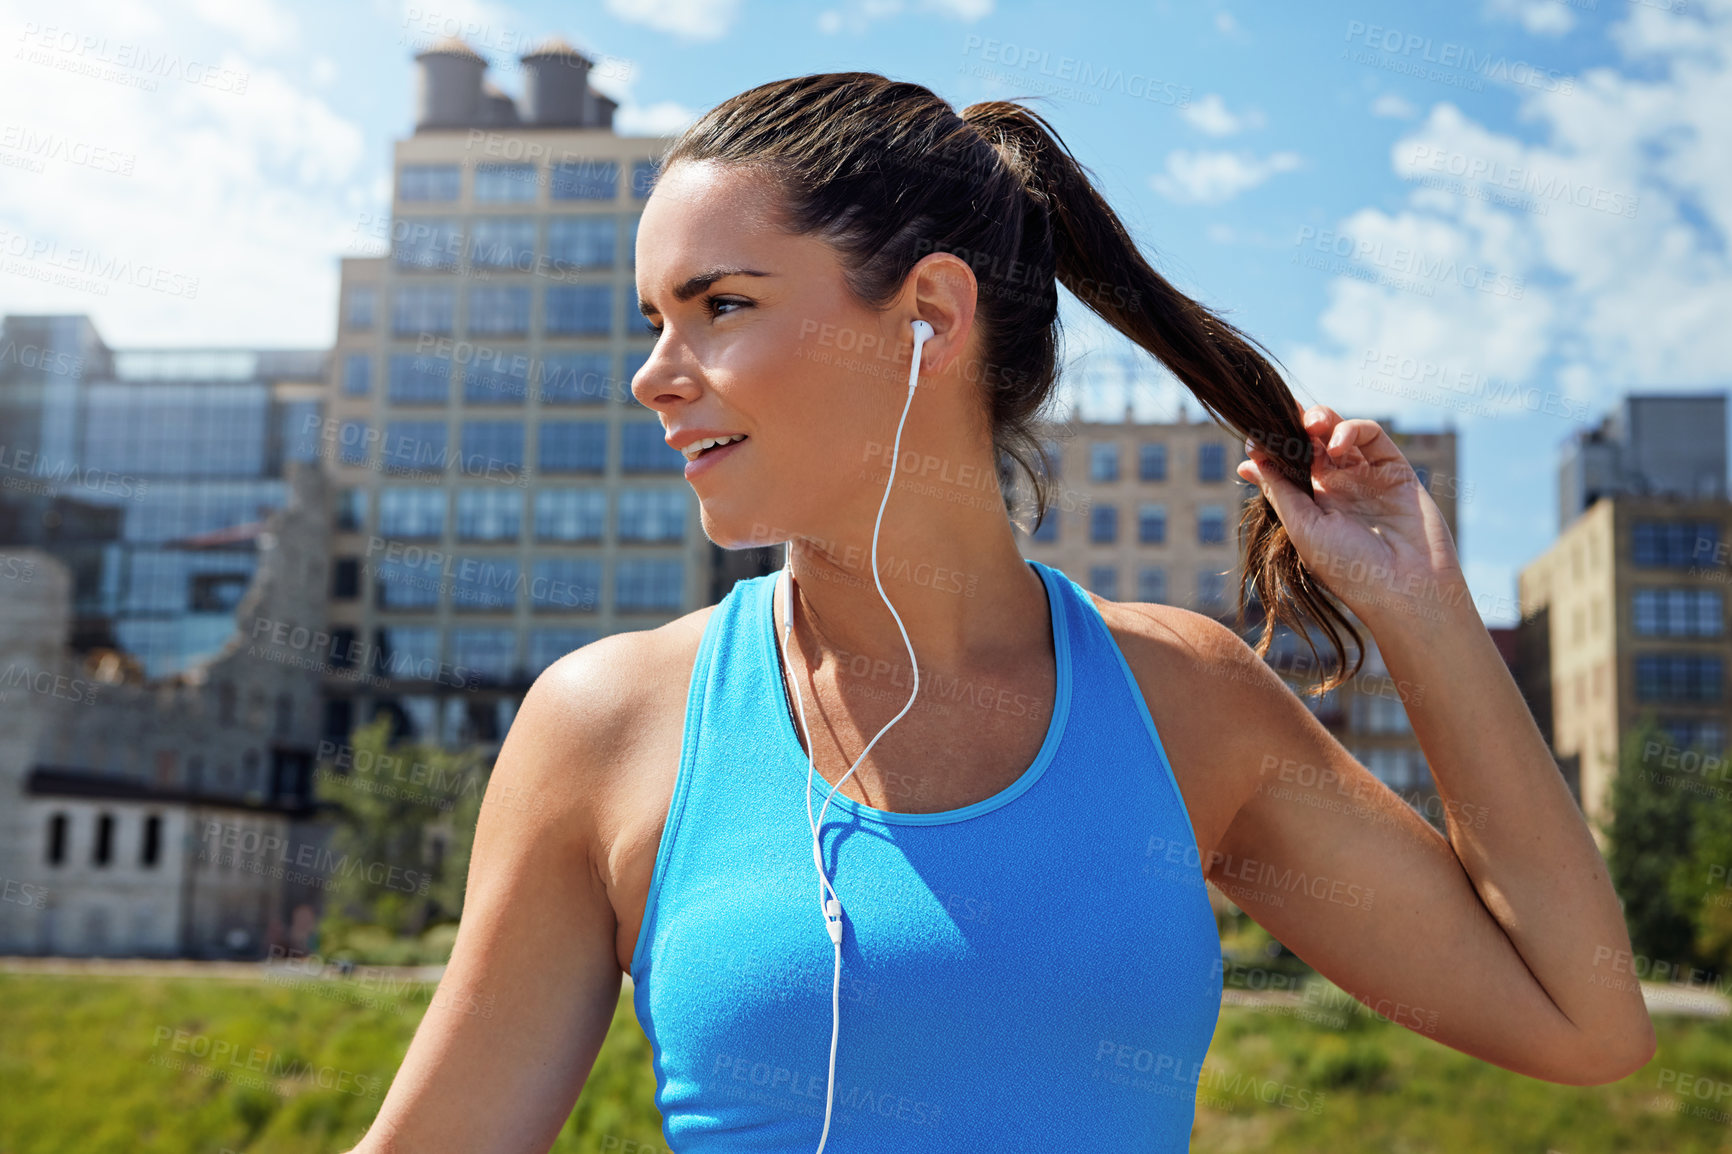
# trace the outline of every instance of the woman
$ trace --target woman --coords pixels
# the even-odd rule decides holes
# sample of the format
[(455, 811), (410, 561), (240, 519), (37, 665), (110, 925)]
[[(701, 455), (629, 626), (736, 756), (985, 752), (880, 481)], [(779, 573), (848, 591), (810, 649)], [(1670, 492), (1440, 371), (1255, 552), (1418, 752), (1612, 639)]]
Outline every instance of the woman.
[[(1656, 1046), (1640, 991), (1605, 972), (1629, 941), (1602, 858), (1466, 592), (1449, 531), (1414, 472), (1378, 425), (1299, 405), (1248, 339), (1160, 278), (1041, 118), (1009, 102), (952, 110), (924, 87), (849, 72), (768, 83), (719, 105), (675, 142), (641, 220), (636, 263), (640, 303), (659, 340), (631, 387), (684, 452), (708, 537), (729, 549), (788, 541), (789, 572), (740, 582), (721, 603), (653, 630), (613, 635), (564, 657), (533, 685), (499, 755), (477, 830), (464, 917), (449, 969), (362, 1151), (545, 1151), (570, 1112), (611, 1021), (623, 972), (652, 1042), (668, 1145), (692, 1150), (1186, 1149), (1221, 994), (1220, 952), (1204, 876), (1311, 965), (1382, 1015), (1483, 1060), (1548, 1081), (1588, 1086), (1628, 1076)], [(1368, 629), (1399, 685), (1449, 818), (1442, 837), (1350, 756), (1235, 632), (1175, 606), (1105, 602), (1021, 554), (995, 480), (1007, 456), (1046, 494), (1030, 430), (1054, 387), (1058, 283), (1169, 367), (1218, 418), (1250, 442), (1239, 476), (1261, 490), (1241, 528), (1246, 582), (1271, 623), (1322, 636), (1343, 664), (1358, 635), (1324, 589)], [(835, 967), (824, 906), (829, 884), (844, 910)], [(827, 817), (812, 814), (803, 777), (830, 799)]]

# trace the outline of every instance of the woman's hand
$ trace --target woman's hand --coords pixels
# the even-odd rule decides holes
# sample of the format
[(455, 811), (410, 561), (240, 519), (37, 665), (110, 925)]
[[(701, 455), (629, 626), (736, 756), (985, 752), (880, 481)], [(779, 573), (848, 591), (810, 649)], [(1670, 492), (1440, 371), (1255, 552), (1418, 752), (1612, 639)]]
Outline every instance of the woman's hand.
[(1311, 468), (1315, 498), (1296, 487), (1263, 450), (1247, 442), (1248, 460), (1238, 465), (1238, 476), (1257, 485), (1270, 500), (1307, 568), (1359, 618), (1376, 630), (1379, 621), (1449, 621), (1465, 609), (1477, 620), (1449, 529), (1438, 507), (1388, 434), (1374, 420), (1344, 420), (1328, 406), (1314, 406), (1302, 416), (1314, 453)]

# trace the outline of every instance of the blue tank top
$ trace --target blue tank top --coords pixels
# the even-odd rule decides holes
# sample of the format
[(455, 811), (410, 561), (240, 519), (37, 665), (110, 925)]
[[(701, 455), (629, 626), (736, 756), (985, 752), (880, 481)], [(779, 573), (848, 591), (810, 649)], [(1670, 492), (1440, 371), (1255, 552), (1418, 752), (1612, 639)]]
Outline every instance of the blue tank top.
[[(964, 808), (932, 813), (884, 812), (835, 793), (821, 829), (825, 862), (845, 912), (840, 1019), (828, 1153), (1089, 1150), (1188, 1151), (1197, 1090), (1222, 999), (1220, 942), (1187, 809), (1131, 670), (1090, 598), (1062, 572), (1030, 559), (1047, 591), (1058, 669), (1055, 707), (1045, 741), (1030, 767), (1004, 791)], [(709, 616), (691, 675), (680, 764), (631, 966), (635, 1012), (652, 1046), (665, 1139), (674, 1151), (814, 1153), (822, 1133), (830, 1048), (835, 949), (825, 930), (806, 808), (807, 763), (782, 685), (771, 601), (777, 574), (739, 581)], [(1031, 708), (990, 688), (958, 683), (939, 698), (964, 726), (975, 709)], [(814, 773), (812, 816), (831, 787)]]

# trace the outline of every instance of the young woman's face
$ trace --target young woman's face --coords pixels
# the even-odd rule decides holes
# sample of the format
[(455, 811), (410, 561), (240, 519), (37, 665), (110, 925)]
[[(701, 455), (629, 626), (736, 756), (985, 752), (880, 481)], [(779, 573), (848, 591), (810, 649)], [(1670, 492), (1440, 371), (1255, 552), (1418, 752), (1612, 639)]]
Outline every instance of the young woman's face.
[(663, 173), (643, 211), (636, 248), (637, 293), (643, 313), (659, 334), (654, 350), (631, 383), (635, 399), (658, 413), (671, 445), (685, 450), (695, 435), (745, 434), (745, 439), (729, 448), (708, 451), (686, 475), (701, 504), (704, 530), (714, 542), (730, 549), (821, 535), (847, 521), (853, 506), (875, 509), (890, 460), (890, 447), (904, 400), (913, 341), (897, 310), (877, 313), (858, 304), (846, 288), (835, 252), (821, 240), (787, 235), (775, 224), (773, 187), (762, 177), (714, 163), (680, 163)]

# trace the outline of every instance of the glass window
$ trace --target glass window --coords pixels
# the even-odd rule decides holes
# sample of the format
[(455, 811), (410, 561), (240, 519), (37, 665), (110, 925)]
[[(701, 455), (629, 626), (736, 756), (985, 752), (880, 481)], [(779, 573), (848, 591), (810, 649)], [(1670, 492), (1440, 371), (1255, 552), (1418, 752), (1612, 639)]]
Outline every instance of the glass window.
[(1206, 442), (1199, 445), (1198, 456), (1198, 480), (1202, 482), (1217, 482), (1225, 480), (1225, 446), (1218, 442)]
[[(336, 558), (333, 563), (332, 573), (331, 598), (335, 600), (352, 601), (360, 595), (360, 566), (358, 557)], [(284, 732), (283, 728), (279, 726), (279, 732)]]
[(1047, 508), (1039, 524), (1031, 535), (1031, 540), (1044, 543), (1056, 543), (1059, 539), (1059, 523), (1060, 509), (1054, 506)]
[(482, 347), (466, 366), (464, 374), (464, 401), (474, 404), (521, 404), (529, 391), (529, 375), (534, 363), (528, 355), (507, 353)]
[(1141, 504), (1139, 508), (1138, 520), (1139, 530), (1139, 542), (1145, 544), (1164, 544), (1166, 539), (1166, 510), (1163, 504)]
[(455, 269), (462, 249), (462, 236), (458, 221), (451, 218), (417, 217), (401, 217), (393, 223), (393, 253), (397, 269), (446, 270)]
[(339, 459), (342, 464), (363, 465), (367, 463), (370, 449), (367, 437), (369, 427), (367, 422), (362, 420), (343, 420), (339, 430)]
[(1119, 446), (1117, 442), (1096, 442), (1091, 445), (1090, 460), (1090, 480), (1096, 482), (1111, 482), (1119, 480)]
[(1111, 566), (1090, 566), (1089, 571), (1089, 590), (1108, 600), (1118, 600), (1118, 568)]
[(474, 169), (473, 198), (478, 203), (529, 203), (536, 201), (536, 165), (523, 163), (478, 163)]
[(538, 425), (539, 440), (537, 466), (541, 472), (604, 472), (606, 467), (607, 443), (607, 423), (603, 421), (541, 421)]
[(1112, 504), (1093, 505), (1090, 512), (1090, 539), (1092, 543), (1112, 543), (1118, 541), (1118, 507)]
[[(74, 462), (63, 458), (38, 460), (34, 468), (62, 476), (75, 465), (81, 474), (87, 471), (139, 474), (261, 475), (268, 471), (272, 444), (272, 404), (268, 386), (262, 383), (117, 382), (85, 383), (84, 456)], [(102, 487), (99, 478), (84, 483), (93, 490)], [(27, 461), (21, 471), (31, 471)], [(0, 352), (13, 348), (7, 343)]]
[(1713, 522), (1667, 521), (1636, 521), (1632, 527), (1632, 551), (1635, 565), (1651, 567), (1688, 567), (1698, 560), (1714, 557), (1719, 541), (1719, 525)]
[(426, 486), (383, 486), (379, 494), (380, 534), (388, 538), (438, 538), (443, 535), (447, 501), (445, 489)]
[(679, 560), (630, 559), (617, 562), (615, 608), (620, 611), (678, 610), (682, 607), (684, 588), (684, 562)]
[(1691, 701), (1718, 702), (1722, 696), (1722, 660), (1718, 657), (1687, 655), (1650, 655), (1636, 657), (1636, 696), (1639, 701)]
[(560, 285), (546, 288), (544, 326), (547, 334), (576, 335), (607, 335), (612, 331), (613, 307), (613, 288), (609, 285)]
[(631, 218), (631, 234), (629, 238), (626, 253), (626, 260), (628, 267), (635, 268), (635, 247), (638, 235), (640, 217), (634, 214)]
[(516, 637), (513, 629), (496, 627), (454, 626), (450, 632), (452, 673), (472, 684), (502, 684), (512, 680), (515, 670)]
[(631, 196), (636, 199), (647, 199), (653, 190), (654, 184), (658, 174), (656, 161), (652, 160), (641, 160), (633, 163), (631, 179)]
[(599, 632), (593, 629), (571, 628), (540, 628), (529, 631), (529, 674), (536, 677), (549, 666), (567, 654), (599, 639)]
[(362, 530), (365, 526), (367, 493), (365, 489), (353, 487), (345, 487), (337, 490), (335, 497), (334, 523), (337, 530), (352, 531)]
[(343, 364), (343, 392), (347, 395), (365, 395), (370, 391), (372, 359), (370, 355), (362, 353), (353, 353), (345, 356)]
[(1150, 442), (1139, 445), (1139, 481), (1163, 481), (1167, 479), (1167, 447), (1164, 443)]
[(595, 352), (551, 355), (543, 358), (540, 397), (542, 404), (592, 404), (605, 402), (609, 399), (612, 383), (609, 377), (611, 354)]
[(481, 217), (473, 220), (470, 227), (470, 263), (474, 268), (505, 269), (528, 272), (534, 268), (536, 240), (534, 217)]
[(539, 489), (534, 496), (534, 522), (536, 539), (543, 541), (600, 541), (605, 533), (606, 493), (600, 489)]
[(555, 164), (551, 169), (551, 198), (558, 200), (587, 199), (613, 200), (618, 196), (618, 163), (610, 160), (595, 159)]
[(440, 579), (438, 564), (413, 564), (400, 560), (380, 560), (375, 567), (377, 582), (377, 606), (383, 609), (435, 609), (439, 603)]
[(1227, 540), (1225, 506), (1215, 505), (1205, 505), (1198, 508), (1198, 540), (1200, 544), (1222, 544)]
[(610, 268), (614, 265), (617, 225), (614, 216), (592, 215), (568, 215), (549, 218), (548, 226), (548, 267), (556, 271), (591, 268)]
[(1224, 574), (1210, 570), (1202, 570), (1197, 575), (1197, 595), (1199, 611), (1212, 613), (1221, 611), (1225, 605), (1226, 578)]
[(529, 331), (531, 289), (527, 286), (475, 286), (470, 288), (468, 304), (469, 310), (468, 330), (472, 334), (523, 334)]
[(444, 404), (449, 399), (451, 362), (449, 358), (409, 354), (394, 354), (389, 357), (387, 392), (390, 401), (395, 404)]
[(547, 558), (534, 561), (531, 585), (532, 604), (534, 608), (572, 612), (593, 612), (599, 608), (602, 569), (600, 560), (573, 558)]
[(377, 630), (374, 663), (374, 672), (388, 677), (425, 680), (437, 680), (440, 670), (440, 629), (432, 626), (391, 626)]
[(448, 430), (445, 421), (405, 420), (387, 421), (382, 452), (384, 469), (395, 472), (444, 472), (448, 443)]
[(676, 541), (685, 539), (689, 488), (659, 488), (655, 489), (622, 489), (619, 494), (618, 538), (623, 541)]
[(455, 296), (453, 287), (445, 285), (413, 285), (398, 287), (393, 297), (392, 323), (394, 336), (406, 336), (424, 334), (450, 334), (453, 330)]
[(622, 425), (622, 471), (630, 473), (661, 472), (668, 473), (683, 473), (686, 462), (683, 454), (667, 445), (665, 431), (658, 422), (633, 421)]
[(1165, 603), (1168, 597), (1167, 586), (1167, 574), (1165, 568), (1156, 566), (1143, 566), (1138, 571), (1138, 601), (1146, 603)]
[(458, 200), (460, 174), (458, 166), (449, 164), (433, 165), (405, 165), (400, 168), (398, 180), (398, 198), (403, 201), (448, 202)]
[(464, 471), (491, 476), (506, 469), (521, 468), (524, 463), (524, 423), (520, 420), (465, 420), (461, 428), (461, 449)]
[(519, 583), (519, 568), (515, 559), (500, 557), (460, 557), (452, 567), (451, 580), (453, 609), (485, 612), (509, 610), (514, 606)]
[(457, 492), (457, 535), (460, 540), (514, 540), (519, 536), (523, 501), (521, 489), (493, 486), (482, 488), (462, 488)]
[(371, 330), (375, 323), (377, 292), (376, 287), (369, 285), (353, 285), (349, 287), (345, 317), (345, 324), (348, 329), (355, 331)]
[(1716, 637), (1722, 635), (1724, 618), (1723, 599), (1720, 591), (1709, 589), (1676, 588), (1672, 589), (1643, 589), (1634, 591), (1634, 629), (1637, 634), (1649, 636), (1689, 636)]

